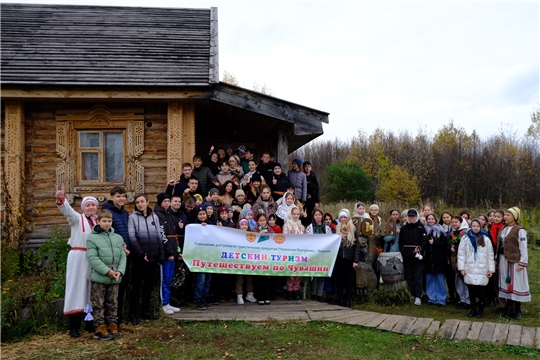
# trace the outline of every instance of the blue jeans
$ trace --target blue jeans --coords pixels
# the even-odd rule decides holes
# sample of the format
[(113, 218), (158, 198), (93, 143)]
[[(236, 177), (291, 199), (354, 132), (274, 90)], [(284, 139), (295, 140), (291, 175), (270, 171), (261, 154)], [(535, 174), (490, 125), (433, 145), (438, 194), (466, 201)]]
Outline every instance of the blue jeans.
[(446, 292), (445, 273), (438, 273), (434, 274), (430, 273), (426, 273), (426, 292), (430, 303), (442, 305), (446, 305), (447, 290)]
[(194, 293), (194, 298), (195, 300), (199, 300), (203, 299), (208, 295), (210, 287), (211, 279), (211, 273), (207, 273), (197, 272), (196, 275)]

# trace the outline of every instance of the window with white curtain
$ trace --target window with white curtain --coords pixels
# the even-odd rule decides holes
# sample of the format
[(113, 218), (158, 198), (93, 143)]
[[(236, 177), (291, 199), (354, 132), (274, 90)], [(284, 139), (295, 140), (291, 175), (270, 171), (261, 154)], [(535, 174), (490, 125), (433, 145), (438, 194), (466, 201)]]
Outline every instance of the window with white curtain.
[(125, 180), (125, 165), (124, 146), (125, 142), (124, 137), (124, 131), (100, 131), (91, 130), (87, 131), (78, 131), (78, 144), (80, 164), (79, 179), (81, 183), (123, 183)]

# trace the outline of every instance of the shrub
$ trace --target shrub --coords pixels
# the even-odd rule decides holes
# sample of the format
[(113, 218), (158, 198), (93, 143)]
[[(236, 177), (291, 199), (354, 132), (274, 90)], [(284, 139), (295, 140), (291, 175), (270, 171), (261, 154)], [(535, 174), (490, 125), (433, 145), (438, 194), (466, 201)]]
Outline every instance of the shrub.
[[(1, 313), (2, 341), (12, 341), (32, 334), (38, 329), (59, 329), (64, 327), (64, 321), (57, 316), (53, 301), (62, 298), (65, 292), (65, 283), (67, 256), (70, 248), (67, 244), (69, 233), (59, 227), (54, 229), (47, 240), (34, 255), (30, 250), (21, 254), (12, 248), (2, 252), (2, 300)], [(42, 265), (46, 262), (47, 266)]]
[(371, 179), (366, 174), (360, 164), (350, 161), (336, 161), (330, 166), (326, 168), (324, 175), (327, 201), (333, 202), (340, 201), (354, 200), (371, 201), (374, 197), (374, 192)]

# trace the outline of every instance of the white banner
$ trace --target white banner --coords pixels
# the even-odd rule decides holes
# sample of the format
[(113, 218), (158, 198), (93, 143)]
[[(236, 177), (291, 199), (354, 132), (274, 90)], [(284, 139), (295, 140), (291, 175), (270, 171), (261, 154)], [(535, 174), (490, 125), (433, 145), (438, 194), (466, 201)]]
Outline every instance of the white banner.
[(304, 276), (327, 277), (331, 275), (341, 240), (340, 235), (319, 235), (263, 234), (210, 225), (191, 224), (186, 227), (185, 241), (183, 255), (186, 263), (192, 272), (202, 272), (253, 275), (288, 276)]

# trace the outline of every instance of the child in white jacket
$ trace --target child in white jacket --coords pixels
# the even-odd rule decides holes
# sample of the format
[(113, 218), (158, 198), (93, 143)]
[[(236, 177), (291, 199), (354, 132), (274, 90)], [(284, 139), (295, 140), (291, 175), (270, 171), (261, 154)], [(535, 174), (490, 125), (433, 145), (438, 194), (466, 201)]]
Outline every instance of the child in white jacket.
[(482, 229), (480, 221), (477, 218), (471, 221), (471, 227), (460, 241), (457, 263), (458, 269), (464, 277), (464, 281), (468, 288), (471, 304), (470, 317), (482, 318), (485, 304), (486, 294), (486, 287), (490, 278), (495, 271), (494, 256), (493, 247), (486, 231)]

